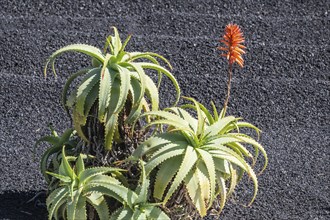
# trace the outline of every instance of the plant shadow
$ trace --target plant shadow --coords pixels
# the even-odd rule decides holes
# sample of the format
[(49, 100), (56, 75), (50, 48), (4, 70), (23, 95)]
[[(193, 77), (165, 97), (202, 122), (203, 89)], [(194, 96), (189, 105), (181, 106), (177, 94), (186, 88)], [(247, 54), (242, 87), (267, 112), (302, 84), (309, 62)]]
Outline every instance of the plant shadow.
[(37, 191), (17, 192), (9, 191), (0, 192), (0, 219), (20, 220), (21, 219), (27, 220), (30, 219), (39, 219), (37, 220), (47, 219), (47, 211), (45, 206), (45, 202), (46, 196), (44, 192)]

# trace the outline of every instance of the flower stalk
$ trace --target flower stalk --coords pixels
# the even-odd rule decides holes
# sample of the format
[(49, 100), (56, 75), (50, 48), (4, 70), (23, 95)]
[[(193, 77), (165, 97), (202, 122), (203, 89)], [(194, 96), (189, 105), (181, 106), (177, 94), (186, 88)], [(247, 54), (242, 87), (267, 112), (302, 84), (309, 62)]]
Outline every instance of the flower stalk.
[(231, 87), (232, 73), (232, 64), (229, 64), (228, 67), (228, 74), (227, 89), (227, 93), (226, 98), (224, 104), (224, 112), (226, 112), (228, 103), (229, 101)]
[(226, 47), (218, 47), (218, 49), (226, 52), (223, 54), (221, 54), (221, 56), (226, 57), (229, 62), (228, 63), (228, 74), (227, 91), (227, 95), (224, 104), (224, 112), (226, 112), (227, 106), (229, 101), (231, 85), (232, 73), (232, 69), (233, 65), (235, 62), (242, 68), (244, 64), (244, 60), (243, 60), (242, 56), (245, 52), (243, 49), (247, 48), (242, 44), (245, 40), (244, 41), (243, 33), (238, 25), (234, 24), (228, 24), (225, 29), (225, 33), (223, 37), (220, 41), (221, 42), (226, 45), (224, 46)]

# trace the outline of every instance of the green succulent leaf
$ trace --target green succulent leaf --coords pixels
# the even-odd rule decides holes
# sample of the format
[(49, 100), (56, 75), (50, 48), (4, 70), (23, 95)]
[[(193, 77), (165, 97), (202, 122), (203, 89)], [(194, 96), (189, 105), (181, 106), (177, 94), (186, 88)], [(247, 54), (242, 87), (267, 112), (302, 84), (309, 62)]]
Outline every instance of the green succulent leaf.
[(264, 165), (261, 171), (259, 172), (261, 173), (265, 170), (268, 164), (268, 157), (266, 152), (262, 145), (260, 144), (252, 138), (246, 135), (242, 134), (231, 134), (231, 135), (236, 137), (241, 141), (245, 143), (251, 144), (255, 149), (255, 156), (254, 160), (256, 161), (258, 156), (258, 151), (260, 150), (262, 153), (265, 159)]
[(91, 110), (97, 99), (99, 94), (99, 85), (97, 84), (93, 86), (93, 87), (87, 96), (86, 95), (84, 110), (84, 115), (86, 118), (86, 120), (88, 116), (91, 116), (89, 115)]
[(177, 133), (164, 133), (150, 138), (138, 146), (136, 150), (133, 152), (133, 156), (139, 158), (146, 154), (150, 154), (154, 152), (163, 146), (164, 146), (170, 143), (178, 141), (185, 141), (185, 138), (181, 135)]
[(78, 158), (76, 163), (76, 167), (77, 175), (80, 175), (85, 169), (85, 165), (83, 160), (83, 156), (81, 153)]
[(171, 150), (178, 149), (186, 149), (187, 145), (189, 145), (190, 144), (186, 142), (188, 141), (184, 141), (182, 142), (170, 143), (160, 148), (148, 157), (149, 161), (150, 161), (158, 157), (163, 155), (167, 152), (170, 152)]
[[(172, 67), (168, 60), (162, 56), (158, 54), (154, 53), (147, 52), (143, 53), (137, 52), (133, 52), (132, 54), (131, 52), (127, 58), (127, 59), (122, 60), (126, 62), (133, 63), (131, 62), (137, 59), (146, 59), (150, 61), (156, 65), (159, 65), (159, 63), (156, 58), (158, 58), (165, 62), (169, 67), (172, 71)], [(162, 73), (161, 71), (157, 71), (158, 73), (158, 79), (157, 88), (159, 88), (162, 80)]]
[(151, 207), (146, 207), (144, 210), (144, 212), (147, 217), (147, 219), (153, 219), (166, 220), (170, 220), (170, 218), (161, 210), (157, 207), (153, 206), (149, 206)]
[[(148, 105), (145, 99), (143, 98), (141, 101), (141, 102), (138, 107), (132, 108), (130, 112), (130, 113), (125, 121), (125, 123), (132, 125), (134, 125), (138, 119), (140, 115), (142, 110)], [(148, 111), (147, 109), (146, 111)]]
[(101, 122), (103, 122), (103, 121), (107, 106), (108, 106), (110, 100), (110, 96), (112, 81), (109, 70), (107, 67), (109, 61), (111, 57), (110, 55), (107, 55), (103, 65), (103, 67), (101, 71), (100, 77), (99, 96), (98, 117)]
[(158, 63), (154, 62), (154, 59), (150, 59), (151, 56), (151, 58), (155, 57), (159, 58), (163, 61), (168, 65), (170, 69), (173, 69), (169, 61), (164, 57), (156, 53), (148, 52), (142, 52), (144, 53), (138, 52), (132, 52), (134, 53), (130, 53), (130, 55), (127, 60), (123, 60), (126, 62), (133, 61), (137, 59), (144, 58), (144, 59), (148, 59), (154, 63), (155, 64), (157, 64)]
[(185, 185), (187, 189), (189, 197), (191, 198), (191, 200), (200, 214), (201, 216), (205, 216), (207, 211), (206, 208), (205, 203), (202, 196), (202, 191), (197, 172), (197, 169), (194, 169), (189, 172), (184, 181), (185, 181)]
[(109, 167), (91, 167), (93, 168), (88, 168), (84, 170), (84, 171), (80, 173), (78, 177), (80, 182), (83, 183), (89, 180), (89, 179), (95, 177), (93, 176), (98, 176), (102, 174), (114, 172), (120, 171), (124, 171), (121, 169)]
[[(85, 116), (85, 102), (88, 95), (96, 84), (99, 82), (100, 73), (100, 69), (93, 69), (88, 73), (83, 81), (83, 82), (79, 87), (77, 91), (76, 106), (76, 113), (80, 114), (81, 116)], [(84, 125), (86, 121), (82, 121), (81, 124)]]
[(120, 209), (116, 212), (115, 213), (110, 219), (113, 220), (121, 220), (132, 219), (133, 213), (134, 212), (130, 209), (126, 208), (122, 208)]
[(64, 204), (63, 203), (63, 201), (65, 201), (68, 194), (68, 192), (66, 189), (66, 187), (62, 187), (53, 191), (48, 197), (46, 202), (49, 215), (48, 219), (51, 220), (52, 220), (53, 216), (54, 216), (54, 212), (59, 209), (60, 205)]
[(114, 112), (114, 114), (118, 114), (123, 108), (125, 104), (129, 91), (130, 85), (130, 74), (128, 70), (119, 66), (117, 66), (118, 68), (120, 80), (120, 90), (118, 102), (116, 108)]
[(225, 174), (230, 175), (231, 173), (230, 166), (227, 160), (221, 159), (222, 158), (213, 157), (213, 161), (215, 165), (215, 169), (218, 171), (220, 171)]
[(98, 216), (100, 220), (106, 220), (110, 219), (109, 209), (106, 201), (104, 197), (101, 193), (95, 192), (90, 195), (91, 196), (86, 196), (86, 198), (89, 204), (91, 204), (93, 207), (97, 212)]
[(145, 167), (147, 175), (156, 167), (166, 160), (179, 155), (183, 154), (184, 150), (185, 151), (184, 147), (183, 147), (179, 145), (167, 150), (158, 156), (153, 158), (149, 160)]
[(226, 108), (223, 108), (220, 113), (219, 116), (220, 119), (224, 118), (226, 115)]
[(205, 133), (208, 134), (212, 135), (223, 134), (224, 128), (225, 128), (231, 123), (237, 121), (237, 119), (236, 118), (232, 116), (228, 116), (228, 117), (223, 118), (216, 122), (212, 125), (205, 129)]
[[(114, 176), (117, 176), (118, 172), (119, 171), (114, 170), (113, 171), (109, 171), (112, 175), (113, 176), (109, 176), (101, 173), (102, 174), (98, 173), (98, 174), (93, 176), (93, 178), (88, 178), (88, 179), (87, 183), (85, 180), (85, 183), (92, 184), (92, 185), (105, 184), (112, 184), (121, 185), (120, 181), (116, 178), (112, 177)], [(107, 173), (106, 171), (105, 173)]]
[(154, 195), (153, 193), (154, 198), (156, 198), (160, 200), (162, 200), (165, 191), (167, 187), (168, 186), (180, 167), (182, 158), (180, 156), (176, 156), (174, 157), (169, 159), (164, 163), (161, 164), (157, 173), (156, 179), (154, 187)]
[(174, 192), (179, 186), (189, 172), (197, 161), (198, 157), (197, 153), (194, 151), (193, 147), (189, 146), (187, 146), (180, 168), (174, 179), (172, 184), (166, 195), (164, 199), (164, 203), (166, 203), (172, 195)]
[(122, 46), (122, 44), (118, 31), (116, 27), (113, 27), (114, 32), (115, 36), (111, 38), (112, 41), (111, 42), (113, 46), (114, 51), (114, 55), (117, 56), (121, 50)]
[(112, 37), (111, 35), (107, 37), (106, 40), (105, 44), (103, 48), (103, 52), (105, 55), (108, 49), (109, 47), (110, 49), (110, 53), (113, 54), (114, 54), (114, 49), (112, 43), (111, 44), (113, 36)]
[(114, 135), (117, 129), (118, 123), (118, 116), (117, 114), (113, 114), (107, 121), (105, 127), (105, 149), (109, 151), (112, 149), (112, 146)]
[[(143, 96), (142, 86), (139, 80), (140, 79), (134, 78), (136, 77), (131, 77), (130, 92), (131, 97), (132, 101), (132, 108), (138, 107), (141, 102), (141, 100)], [(140, 96), (141, 98), (139, 101)]]
[(151, 101), (151, 107), (152, 111), (157, 111), (159, 108), (159, 96), (158, 89), (155, 84), (149, 76), (145, 76), (146, 82), (146, 91), (148, 96)]
[(259, 138), (261, 131), (260, 129), (250, 123), (246, 122), (244, 122), (238, 121), (240, 122), (235, 122), (237, 123), (233, 124), (227, 128), (227, 132), (230, 131), (234, 130), (238, 128), (250, 128), (254, 130), (255, 130), (256, 134), (257, 132), (258, 138)]
[(230, 170), (231, 178), (230, 185), (228, 191), (228, 196), (229, 196), (233, 193), (235, 188), (237, 184), (238, 176), (236, 170), (231, 166), (230, 165)]
[(132, 217), (130, 218), (133, 219), (139, 220), (146, 219), (147, 219), (144, 213), (143, 213), (138, 209), (136, 209), (133, 213)]
[(59, 138), (58, 137), (50, 136), (43, 136), (45, 137), (40, 137), (42, 138), (38, 139), (33, 148), (33, 154), (35, 157), (36, 151), (36, 149), (39, 144), (43, 142), (48, 142), (50, 144), (55, 145), (59, 140)]
[(66, 82), (62, 92), (62, 104), (65, 109), (68, 114), (69, 112), (69, 110), (67, 104), (67, 95), (69, 88), (73, 81), (74, 80), (78, 77), (88, 72), (93, 68), (86, 68), (81, 70), (80, 70), (69, 77), (69, 78)]
[(200, 161), (198, 161), (198, 163), (196, 165), (196, 174), (194, 175), (197, 175), (199, 183), (200, 191), (201, 192), (199, 196), (201, 197), (200, 200), (203, 201), (202, 208), (200, 212), (200, 214), (202, 217), (206, 215), (206, 213), (204, 213), (204, 210), (207, 210), (207, 204), (210, 200), (210, 183), (207, 172), (207, 169), (204, 163)]
[(101, 66), (102, 64), (100, 61), (93, 57), (91, 60), (92, 67), (96, 68)]
[(65, 151), (65, 146), (63, 146), (62, 153), (62, 161), (64, 170), (67, 176), (68, 176), (72, 179), (70, 180), (74, 180), (76, 177), (76, 176), (73, 169), (71, 167), (66, 156)]
[(73, 220), (77, 219), (82, 220), (87, 220), (87, 216), (86, 203), (87, 200), (85, 196), (80, 196), (76, 205), (75, 208), (76, 209), (74, 218), (73, 219)]
[[(132, 76), (133, 80), (134, 78), (138, 80), (139, 81), (138, 85), (136, 82), (135, 85), (134, 89), (140, 92), (135, 96), (135, 101), (132, 107), (134, 108), (135, 107), (139, 104), (144, 95), (146, 87), (146, 77), (147, 77), (144, 70), (143, 69), (140, 65), (133, 63), (122, 63), (123, 68), (127, 67), (131, 67), (136, 71), (137, 75), (136, 77), (135, 74), (131, 73), (129, 74)], [(131, 83), (132, 86), (135, 84)], [(157, 93), (158, 95), (158, 91), (157, 89)]]
[(216, 175), (215, 170), (216, 172), (215, 166), (212, 155), (206, 151), (205, 151), (201, 149), (197, 149), (197, 150), (201, 157), (203, 161), (206, 166), (208, 174), (208, 176), (210, 184), (210, 193), (211, 197), (210, 199), (208, 208), (210, 208), (212, 205), (215, 197), (216, 179)]
[(89, 143), (89, 141), (84, 132), (82, 128), (81, 122), (85, 122), (85, 117), (81, 115), (77, 112), (75, 111), (77, 110), (73, 109), (73, 125), (79, 137), (87, 143)]
[(214, 121), (218, 121), (219, 119), (218, 111), (213, 101), (211, 101), (211, 105), (213, 110), (214, 120)]
[(183, 119), (188, 122), (189, 126), (190, 129), (195, 133), (197, 133), (197, 127), (198, 121), (193, 117), (185, 110), (181, 108), (177, 107), (167, 108), (166, 110), (174, 112), (177, 115)]
[(62, 181), (62, 182), (69, 183), (72, 181), (70, 177), (54, 173), (46, 171), (46, 174), (48, 174)]
[(44, 70), (44, 75), (46, 76), (48, 64), (51, 63), (53, 70), (53, 71), (56, 76), (56, 72), (54, 67), (54, 63), (56, 58), (63, 53), (68, 52), (77, 52), (85, 54), (89, 56), (93, 57), (102, 62), (104, 61), (104, 57), (101, 51), (97, 48), (89, 45), (83, 44), (74, 44), (62, 48), (53, 53), (49, 58), (46, 63)]
[(173, 104), (174, 107), (178, 102), (180, 97), (180, 91), (181, 91), (178, 83), (174, 76), (169, 71), (162, 67), (158, 65), (151, 63), (143, 62), (138, 63), (140, 64), (142, 68), (151, 69), (162, 72), (163, 73), (171, 80), (175, 88), (177, 93), (176, 94), (176, 100)]
[(254, 193), (252, 198), (249, 204), (248, 203), (249, 207), (253, 202), (257, 194), (258, 188), (258, 183), (257, 178), (254, 171), (253, 170), (247, 162), (233, 151), (232, 152), (228, 151), (226, 153), (212, 150), (212, 151), (209, 152), (215, 157), (220, 158), (228, 161), (238, 166), (248, 173), (248, 174), (251, 178), (254, 184)]
[(113, 81), (113, 83), (111, 87), (111, 93), (110, 98), (111, 102), (109, 102), (107, 113), (107, 117), (111, 117), (115, 112), (116, 110), (117, 112), (117, 107), (119, 103), (120, 93), (120, 89), (121, 85), (120, 83), (120, 79), (116, 78), (114, 78)]
[(149, 181), (146, 177), (146, 173), (144, 165), (143, 166), (142, 161), (140, 161), (141, 166), (140, 166), (142, 171), (141, 174), (140, 180), (141, 182), (141, 186), (139, 191), (137, 200), (133, 203), (143, 203), (147, 202), (148, 190), (149, 185)]
[(128, 35), (128, 36), (121, 47), (121, 48), (118, 54), (118, 60), (122, 60), (123, 58), (123, 57), (128, 53), (124, 51), (126, 47), (132, 36), (133, 35)]
[(226, 199), (227, 199), (227, 195), (226, 186), (224, 178), (223, 179), (220, 175), (217, 180), (218, 180), (219, 191), (220, 197), (220, 208), (219, 213), (221, 212), (225, 205)]
[(229, 143), (225, 145), (231, 148), (236, 152), (240, 152), (243, 155), (250, 158), (253, 158), (252, 154), (246, 149), (244, 145), (243, 145), (238, 142), (231, 142), (233, 143)]
[(110, 217), (109, 220), (119, 220), (119, 216), (121, 213), (123, 209), (123, 207), (122, 207), (118, 209), (113, 212)]
[(140, 101), (138, 99), (142, 93), (142, 97), (143, 96), (142, 87), (139, 81), (133, 77), (131, 77), (130, 93), (132, 98), (132, 107), (128, 116), (125, 122), (128, 124), (132, 124), (137, 120), (141, 113), (142, 109), (142, 105), (143, 105), (142, 101), (143, 97)]
[(86, 197), (82, 196), (81, 197), (82, 189), (78, 189), (80, 190), (75, 190), (73, 193), (73, 200), (67, 203), (67, 219), (69, 220), (73, 220), (78, 219), (85, 220), (87, 219), (86, 212)]
[(196, 135), (198, 136), (199, 135), (203, 135), (204, 131), (205, 121), (203, 116), (202, 115), (202, 111), (199, 104), (195, 99), (187, 97), (183, 97), (186, 99), (193, 102), (195, 105), (196, 110), (197, 114), (197, 120), (198, 122)]
[(57, 220), (64, 219), (66, 216), (66, 203), (65, 205), (66, 200), (62, 200), (58, 205), (54, 212), (54, 216), (55, 220)]
[(186, 121), (180, 117), (172, 113), (165, 111), (153, 111), (151, 112), (147, 112), (143, 114), (142, 113), (142, 117), (149, 116), (149, 115), (158, 117), (163, 118), (165, 119), (163, 120), (156, 120), (151, 123), (150, 123), (145, 127), (149, 127), (155, 124), (167, 124), (177, 128), (187, 129), (190, 130), (190, 127), (187, 121)]
[(92, 182), (85, 187), (86, 192), (87, 191), (96, 191), (103, 194), (104, 195), (114, 198), (124, 204), (124, 203), (132, 207), (132, 203), (137, 199), (137, 195), (134, 192), (123, 186), (113, 184), (105, 183), (99, 183), (95, 184)]

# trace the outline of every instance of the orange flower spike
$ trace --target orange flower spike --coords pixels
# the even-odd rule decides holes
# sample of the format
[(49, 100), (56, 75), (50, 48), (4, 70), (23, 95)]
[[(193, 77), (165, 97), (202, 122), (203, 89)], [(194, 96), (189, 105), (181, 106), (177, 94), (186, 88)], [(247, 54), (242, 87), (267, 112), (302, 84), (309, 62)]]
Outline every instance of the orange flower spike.
[(226, 47), (218, 47), (219, 50), (225, 51), (225, 54), (220, 55), (225, 57), (229, 60), (229, 64), (231, 65), (236, 62), (242, 67), (243, 67), (244, 63), (244, 61), (241, 55), (246, 53), (243, 49), (247, 48), (241, 44), (245, 42), (244, 38), (243, 33), (238, 25), (234, 24), (228, 24), (225, 29), (225, 33), (223, 37), (224, 38), (219, 41), (223, 43), (224, 43)]

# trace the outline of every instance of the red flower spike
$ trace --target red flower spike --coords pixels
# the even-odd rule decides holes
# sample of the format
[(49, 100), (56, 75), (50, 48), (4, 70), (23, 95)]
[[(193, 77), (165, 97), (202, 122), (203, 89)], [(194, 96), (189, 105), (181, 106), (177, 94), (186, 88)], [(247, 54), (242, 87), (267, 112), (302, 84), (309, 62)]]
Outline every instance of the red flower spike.
[(225, 44), (225, 47), (218, 47), (219, 50), (225, 51), (225, 54), (220, 55), (225, 57), (229, 60), (229, 64), (231, 65), (236, 62), (242, 67), (243, 67), (244, 63), (242, 56), (245, 52), (243, 49), (247, 48), (242, 44), (245, 40), (244, 41), (243, 33), (238, 25), (234, 24), (228, 24), (225, 29), (225, 33), (223, 37), (224, 38), (219, 41)]

